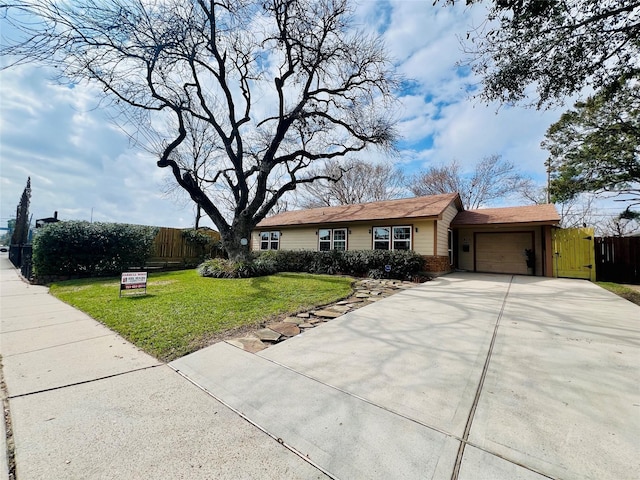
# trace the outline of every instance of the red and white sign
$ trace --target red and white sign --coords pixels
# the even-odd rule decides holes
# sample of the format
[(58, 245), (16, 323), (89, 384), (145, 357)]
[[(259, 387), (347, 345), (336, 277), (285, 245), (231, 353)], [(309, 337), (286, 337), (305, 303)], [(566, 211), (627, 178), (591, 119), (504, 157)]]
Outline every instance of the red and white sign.
[(120, 290), (146, 289), (147, 285), (147, 272), (123, 272), (121, 278)]

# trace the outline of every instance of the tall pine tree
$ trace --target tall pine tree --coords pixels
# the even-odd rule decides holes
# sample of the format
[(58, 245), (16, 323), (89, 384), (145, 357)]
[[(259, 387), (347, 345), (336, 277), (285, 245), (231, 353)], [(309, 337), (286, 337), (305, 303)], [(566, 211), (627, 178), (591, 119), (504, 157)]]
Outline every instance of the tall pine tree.
[(12, 245), (21, 245), (27, 243), (29, 230), (29, 206), (31, 195), (30, 177), (29, 176), (27, 183), (17, 207), (15, 228), (11, 240)]

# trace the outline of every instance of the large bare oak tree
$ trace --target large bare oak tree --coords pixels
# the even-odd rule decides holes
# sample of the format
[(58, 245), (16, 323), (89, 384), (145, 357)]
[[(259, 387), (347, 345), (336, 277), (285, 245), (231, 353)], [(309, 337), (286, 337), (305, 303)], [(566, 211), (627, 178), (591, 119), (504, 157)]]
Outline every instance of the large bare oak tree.
[[(318, 178), (305, 172), (317, 160), (340, 158), (373, 146), (391, 148), (394, 141), (393, 92), (399, 83), (380, 40), (353, 28), (347, 0), (92, 0), (60, 2), (55, 0), (21, 0), (1, 5), (5, 21), (11, 22), (17, 34), (7, 39), (1, 54), (11, 56), (17, 63), (34, 62), (58, 67), (61, 80), (98, 84), (112, 103), (122, 111), (121, 121), (146, 129), (173, 123), (177, 128), (163, 132), (164, 143), (157, 165), (171, 170), (176, 181), (211, 219), (220, 231), (225, 249), (232, 259), (245, 259), (250, 251), (246, 243), (251, 231), (285, 193), (294, 190), (298, 184), (312, 182)], [(214, 166), (206, 177), (196, 180), (198, 173), (176, 157), (177, 149), (188, 137), (185, 125), (189, 117), (208, 124), (218, 140)], [(234, 208), (229, 215), (208, 194), (204, 184), (225, 188)]]

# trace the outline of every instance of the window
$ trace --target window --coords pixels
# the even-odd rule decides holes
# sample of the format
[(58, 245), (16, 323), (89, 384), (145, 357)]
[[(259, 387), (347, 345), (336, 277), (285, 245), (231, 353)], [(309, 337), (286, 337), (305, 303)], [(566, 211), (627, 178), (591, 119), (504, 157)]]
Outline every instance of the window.
[(280, 232), (278, 231), (272, 231), (270, 232), (260, 232), (260, 250), (279, 250)]
[(319, 251), (326, 251), (331, 250), (331, 229), (320, 229), (318, 233), (319, 239)]
[(333, 249), (335, 250), (346, 251), (347, 237), (346, 229), (333, 229)]
[(393, 227), (393, 250), (411, 250), (411, 227), (403, 226), (401, 227)]
[(319, 242), (318, 247), (320, 251), (339, 250), (346, 251), (347, 243), (347, 229), (319, 229), (318, 234)]
[(412, 228), (409, 226), (396, 226), (392, 227), (373, 227), (373, 248), (376, 250), (409, 250), (412, 248), (411, 241), (411, 236)]
[(375, 227), (373, 230), (374, 250), (389, 250), (390, 231), (390, 227)]
[(453, 235), (453, 230), (449, 229), (448, 230), (448, 246), (449, 266), (453, 266), (454, 262), (453, 253), (453, 246), (454, 242)]

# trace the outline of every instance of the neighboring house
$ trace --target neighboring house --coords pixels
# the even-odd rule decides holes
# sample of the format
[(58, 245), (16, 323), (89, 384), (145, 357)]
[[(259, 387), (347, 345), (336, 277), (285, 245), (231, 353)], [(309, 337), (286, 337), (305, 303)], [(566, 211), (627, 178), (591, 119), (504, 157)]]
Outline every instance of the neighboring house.
[(60, 221), (58, 218), (58, 213), (56, 210), (53, 217), (42, 218), (36, 220), (36, 228), (41, 228), (50, 223), (56, 223)]
[[(458, 194), (443, 194), (431, 196), (285, 212), (265, 219), (260, 222), (252, 234), (251, 246), (254, 251), (279, 249), (288, 250), (368, 250), (373, 249), (396, 250), (413, 250), (425, 258), (425, 270), (434, 274), (442, 274), (457, 268), (469, 271), (545, 275), (552, 276), (551, 228), (561, 220), (553, 205), (541, 205), (464, 211)], [(528, 271), (525, 250), (529, 250), (535, 258), (535, 272)]]

